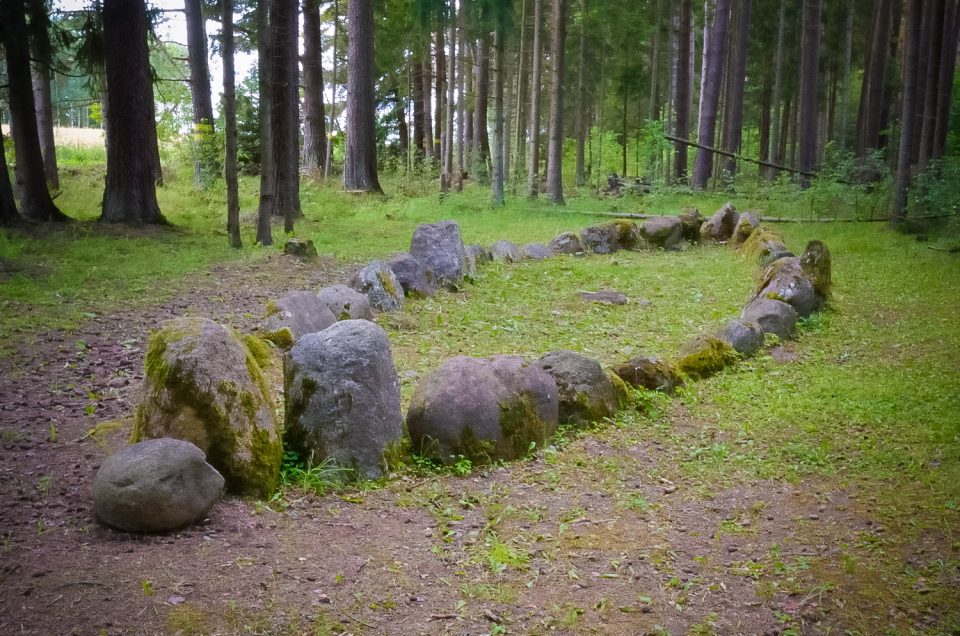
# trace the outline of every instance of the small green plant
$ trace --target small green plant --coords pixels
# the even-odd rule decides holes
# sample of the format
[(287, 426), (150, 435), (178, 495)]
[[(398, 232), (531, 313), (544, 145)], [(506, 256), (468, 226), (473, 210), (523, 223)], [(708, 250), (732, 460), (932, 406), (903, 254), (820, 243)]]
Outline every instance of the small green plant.
[(312, 465), (308, 462), (304, 462), (298, 453), (289, 450), (284, 452), (281, 468), (281, 484), (283, 488), (294, 488), (314, 493), (318, 495), (325, 495), (348, 482), (356, 475), (352, 469), (339, 466), (331, 459), (326, 459), (322, 462)]
[(140, 584), (141, 590), (144, 596), (149, 597), (154, 596), (155, 592), (154, 586), (153, 582), (147, 579), (141, 579)]
[(59, 434), (57, 425), (55, 422), (51, 422), (49, 429), (48, 436), (48, 441), (51, 443), (57, 443), (59, 438)]
[(472, 471), (473, 467), (472, 461), (468, 458), (461, 455), (458, 455), (454, 464), (453, 469), (456, 475), (463, 477), (469, 476)]

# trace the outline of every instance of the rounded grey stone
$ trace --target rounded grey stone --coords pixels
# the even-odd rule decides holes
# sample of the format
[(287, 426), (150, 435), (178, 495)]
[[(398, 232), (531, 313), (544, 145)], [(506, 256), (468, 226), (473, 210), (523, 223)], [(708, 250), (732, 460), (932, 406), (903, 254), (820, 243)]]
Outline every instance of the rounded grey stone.
[(338, 284), (321, 288), (317, 294), (318, 298), (333, 313), (337, 320), (358, 319), (373, 320), (373, 315), (369, 300), (365, 295), (345, 285)]
[(350, 287), (361, 293), (366, 295), (371, 307), (384, 312), (397, 311), (403, 308), (404, 296), (402, 286), (390, 267), (386, 263), (379, 261), (373, 261), (352, 276), (349, 283)]
[(765, 297), (759, 297), (747, 304), (742, 313), (741, 317), (744, 321), (757, 323), (764, 333), (772, 333), (784, 340), (794, 336), (797, 318), (797, 313), (788, 303)]

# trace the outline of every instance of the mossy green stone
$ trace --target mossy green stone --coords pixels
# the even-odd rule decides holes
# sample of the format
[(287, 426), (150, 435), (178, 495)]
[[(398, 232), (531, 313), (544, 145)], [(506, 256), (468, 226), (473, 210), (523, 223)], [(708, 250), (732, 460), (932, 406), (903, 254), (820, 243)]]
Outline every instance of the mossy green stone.
[(697, 338), (681, 352), (681, 356), (676, 365), (679, 371), (693, 378), (705, 378), (718, 372), (737, 360), (737, 355), (733, 348), (717, 338), (710, 336), (703, 336)]

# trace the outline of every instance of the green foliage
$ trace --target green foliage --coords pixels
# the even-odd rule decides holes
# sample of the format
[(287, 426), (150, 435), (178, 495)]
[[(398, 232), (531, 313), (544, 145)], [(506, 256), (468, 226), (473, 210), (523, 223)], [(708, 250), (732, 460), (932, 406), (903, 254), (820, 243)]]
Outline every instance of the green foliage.
[(353, 471), (349, 468), (338, 466), (329, 458), (319, 463), (313, 464), (294, 451), (286, 450), (283, 454), (280, 477), (281, 485), (284, 489), (296, 489), (313, 493), (319, 495), (324, 495), (352, 480), (355, 476)]

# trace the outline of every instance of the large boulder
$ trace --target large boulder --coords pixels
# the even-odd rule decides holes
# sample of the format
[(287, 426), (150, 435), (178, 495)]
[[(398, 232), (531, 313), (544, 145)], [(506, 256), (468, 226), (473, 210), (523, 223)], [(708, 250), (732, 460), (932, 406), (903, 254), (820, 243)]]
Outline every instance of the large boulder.
[(641, 231), (639, 226), (633, 221), (626, 219), (617, 219), (606, 226), (613, 238), (615, 249), (626, 249), (628, 250), (637, 248), (641, 242)]
[(824, 300), (829, 298), (832, 286), (831, 255), (825, 244), (818, 240), (814, 240), (809, 242), (800, 258), (800, 265), (803, 272), (812, 282), (818, 295)]
[(554, 254), (576, 254), (584, 251), (579, 236), (572, 232), (566, 232), (557, 236), (548, 243), (548, 246)]
[(203, 318), (178, 318), (168, 322), (150, 336), (146, 355), (143, 397), (135, 412), (132, 441), (169, 437), (190, 441), (206, 454), (208, 461), (225, 477), (227, 489), (238, 494), (265, 497), (273, 493), (279, 476), (282, 446), (273, 397), (254, 355), (243, 341), (233, 330)]
[(552, 251), (545, 245), (536, 243), (529, 243), (523, 246), (522, 252), (525, 258), (533, 260), (543, 260), (549, 258), (553, 255)]
[(728, 202), (715, 212), (707, 221), (703, 223), (700, 229), (700, 236), (702, 240), (719, 242), (726, 241), (731, 237), (739, 217), (733, 205)]
[(685, 208), (678, 217), (682, 225), (682, 236), (686, 241), (695, 242), (700, 240), (700, 229), (705, 220), (698, 208)]
[(804, 273), (798, 257), (786, 257), (777, 260), (768, 266), (763, 272), (755, 291), (754, 297), (763, 297), (772, 298), (783, 301), (791, 305), (799, 317), (807, 317), (821, 308), (824, 300), (816, 291), (813, 281)]
[(506, 262), (510, 263), (519, 262), (523, 257), (521, 250), (517, 245), (507, 240), (499, 240), (491, 246), (490, 250), (491, 260), (495, 262)]
[(487, 360), (460, 356), (448, 360), (419, 384), (412, 397), (407, 416), (407, 425), (414, 451), (428, 455), (446, 463), (454, 463), (461, 455), (476, 463), (490, 463), (501, 459), (508, 460), (525, 456), (532, 446), (542, 446), (558, 425), (559, 411), (558, 390), (555, 380), (539, 366), (530, 364), (518, 356), (496, 356)]
[(559, 392), (559, 418), (561, 423), (569, 423), (579, 425), (589, 424), (614, 415), (620, 407), (624, 396), (618, 391), (617, 387), (597, 361), (569, 350), (561, 350), (548, 353), (541, 357), (536, 364), (554, 378)]
[(758, 214), (748, 211), (740, 215), (734, 228), (731, 236), (728, 245), (734, 248), (737, 248), (744, 244), (749, 237), (760, 227), (760, 220)]
[(318, 253), (312, 240), (308, 239), (290, 238), (284, 243), (284, 254), (306, 260), (318, 258)]
[(762, 347), (764, 340), (764, 333), (758, 324), (738, 319), (732, 319), (717, 332), (716, 337), (727, 344), (743, 356), (752, 356)]
[(225, 480), (205, 459), (204, 452), (189, 442), (171, 438), (158, 438), (133, 444), (108, 457), (102, 464), (93, 481), (94, 516), (105, 525), (124, 531), (143, 533), (163, 532), (178, 529), (202, 520), (220, 497)]
[(372, 308), (384, 312), (397, 311), (403, 308), (404, 295), (402, 286), (390, 267), (386, 263), (375, 260), (354, 274), (349, 281), (349, 286), (366, 296)]
[(409, 253), (423, 264), (425, 269), (432, 270), (439, 285), (453, 289), (458, 289), (466, 273), (467, 258), (458, 223), (448, 220), (436, 223), (418, 225), (412, 237)]
[(669, 216), (653, 217), (645, 221), (641, 226), (640, 230), (642, 235), (652, 244), (658, 247), (669, 250), (677, 249), (682, 241), (683, 235), (683, 226), (682, 221), (677, 217)]
[(679, 371), (693, 378), (705, 378), (718, 372), (735, 362), (737, 357), (732, 347), (723, 341), (715, 337), (706, 335), (699, 335), (694, 338), (680, 350), (676, 364)]
[(425, 298), (435, 295), (437, 287), (436, 278), (432, 270), (426, 268), (422, 262), (406, 252), (392, 257), (387, 262), (400, 284), (406, 296), (416, 298)]
[(773, 334), (782, 339), (787, 339), (794, 336), (797, 318), (797, 314), (791, 305), (783, 301), (761, 296), (747, 304), (742, 313), (741, 317), (744, 321), (753, 322), (759, 325), (763, 332)]
[(373, 314), (367, 296), (345, 285), (339, 284), (321, 288), (317, 294), (318, 298), (333, 313), (337, 320), (358, 319), (373, 320)]
[(325, 329), (338, 320), (326, 304), (321, 301), (315, 293), (308, 291), (293, 291), (275, 300), (269, 301), (266, 306), (266, 316), (258, 327), (261, 336), (282, 348), (288, 348), (304, 335)]
[(655, 356), (638, 356), (612, 368), (612, 371), (628, 385), (637, 388), (644, 388), (649, 390), (672, 394), (677, 387), (683, 384), (682, 380), (677, 372), (675, 367), (667, 361)]
[(601, 226), (593, 226), (585, 228), (579, 233), (579, 239), (584, 251), (599, 254), (608, 254), (618, 250), (618, 238), (617, 233), (610, 224)]
[(313, 463), (331, 460), (338, 465), (354, 469), (362, 478), (377, 478), (383, 474), (384, 452), (401, 438), (402, 428), (399, 385), (387, 335), (378, 324), (363, 320), (345, 320), (337, 323), (325, 331), (304, 337), (289, 351), (284, 360), (285, 411), (286, 419), (285, 439), (288, 447)]

